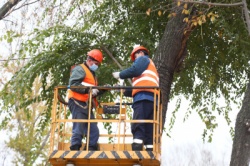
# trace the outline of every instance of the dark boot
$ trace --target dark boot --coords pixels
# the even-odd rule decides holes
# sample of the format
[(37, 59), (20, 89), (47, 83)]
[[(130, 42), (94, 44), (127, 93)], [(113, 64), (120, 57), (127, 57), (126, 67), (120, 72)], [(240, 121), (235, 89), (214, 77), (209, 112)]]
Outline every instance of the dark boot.
[[(88, 150), (91, 151), (97, 151), (98, 149), (98, 145), (94, 145), (96, 146), (89, 146)], [(85, 151), (87, 149), (85, 145), (84, 148)]]
[(132, 150), (135, 151), (142, 151), (143, 147), (143, 144), (136, 143), (132, 143)]
[(153, 151), (153, 148), (146, 148), (146, 151)]
[(87, 149), (90, 151), (97, 151), (98, 150), (97, 146), (91, 146)]
[(81, 147), (82, 146), (76, 145), (72, 145), (74, 146), (70, 146), (70, 150), (74, 151), (75, 150), (79, 151)]

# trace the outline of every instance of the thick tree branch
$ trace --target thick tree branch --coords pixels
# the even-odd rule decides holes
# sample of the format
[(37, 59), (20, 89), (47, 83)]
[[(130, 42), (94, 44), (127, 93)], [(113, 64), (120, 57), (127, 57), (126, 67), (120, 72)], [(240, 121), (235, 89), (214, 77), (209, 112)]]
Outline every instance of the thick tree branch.
[(246, 23), (249, 36), (250, 36), (250, 23), (249, 10), (248, 11), (246, 0), (242, 0), (243, 4), (243, 9), (245, 17), (245, 21)]
[(0, 20), (2, 20), (6, 14), (7, 13), (18, 3), (22, 0), (10, 0), (4, 4), (0, 9)]
[(4, 4), (2, 8), (0, 10), (0, 20), (6, 17), (7, 16), (12, 12), (21, 8), (25, 6), (33, 4), (37, 2), (39, 2), (39, 0), (33, 1), (35, 2), (26, 3), (15, 9), (13, 9), (14, 6), (18, 4), (18, 3), (22, 1), (23, 0), (9, 0), (8, 2)]

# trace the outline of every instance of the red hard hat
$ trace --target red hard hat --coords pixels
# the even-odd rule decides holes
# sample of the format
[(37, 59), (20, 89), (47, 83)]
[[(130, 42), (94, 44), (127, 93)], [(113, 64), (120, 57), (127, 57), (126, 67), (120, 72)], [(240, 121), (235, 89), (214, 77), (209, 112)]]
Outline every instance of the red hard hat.
[(139, 50), (143, 50), (147, 52), (148, 55), (149, 53), (148, 49), (142, 46), (137, 46), (139, 47), (135, 47), (132, 52), (130, 56), (131, 56), (131, 60), (134, 61), (135, 59), (135, 53)]
[(100, 63), (101, 63), (103, 59), (103, 55), (101, 51), (97, 49), (92, 49), (94, 50), (89, 51), (87, 55), (91, 57)]

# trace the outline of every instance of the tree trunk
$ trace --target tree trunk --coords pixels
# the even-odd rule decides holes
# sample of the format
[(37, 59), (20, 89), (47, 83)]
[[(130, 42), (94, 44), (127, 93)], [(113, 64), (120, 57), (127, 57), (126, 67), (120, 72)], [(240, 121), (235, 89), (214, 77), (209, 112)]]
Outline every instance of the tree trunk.
[[(236, 119), (235, 130), (235, 136), (234, 136), (232, 152), (231, 157), (230, 166), (249, 166), (250, 164), (250, 83), (249, 81), (245, 94), (244, 101), (243, 99), (242, 107), (238, 114)], [(250, 36), (250, 23), (249, 14), (247, 6), (246, 0), (242, 0), (243, 4), (243, 9), (245, 16), (247, 27), (248, 33)]]
[(165, 29), (163, 36), (159, 43), (159, 45), (155, 53), (154, 60), (156, 66), (158, 70), (160, 79), (160, 86), (162, 94), (163, 120), (163, 127), (164, 127), (166, 116), (170, 93), (171, 87), (173, 80), (174, 72), (177, 71), (185, 58), (187, 51), (186, 53), (187, 40), (190, 35), (192, 31), (188, 24), (182, 20), (186, 17), (191, 17), (195, 13), (191, 13), (189, 16), (182, 14), (183, 6), (176, 6), (172, 8), (175, 10), (171, 12), (176, 14), (176, 16), (172, 17), (168, 22)]
[(6, 14), (7, 13), (18, 3), (22, 0), (10, 0), (6, 2), (0, 9), (0, 20), (2, 20)]
[(230, 166), (249, 166), (250, 162), (250, 82), (249, 82), (246, 90), (244, 99), (242, 105), (242, 107), (240, 111), (237, 116), (235, 128), (235, 134), (233, 142), (233, 147), (232, 151), (231, 158)]

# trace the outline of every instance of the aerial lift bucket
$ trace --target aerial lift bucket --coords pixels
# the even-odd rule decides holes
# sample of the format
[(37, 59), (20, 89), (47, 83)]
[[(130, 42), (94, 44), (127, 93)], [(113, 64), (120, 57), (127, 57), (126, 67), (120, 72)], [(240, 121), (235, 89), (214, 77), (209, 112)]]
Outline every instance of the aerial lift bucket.
[[(123, 103), (123, 96), (122, 89), (131, 88), (135, 87), (101, 87), (101, 86), (90, 87), (90, 97), (89, 104), (91, 105), (91, 88), (103, 89), (111, 91), (114, 90), (120, 92), (119, 103), (110, 102), (106, 103), (100, 103), (96, 110), (96, 119), (92, 119), (78, 120), (69, 118), (69, 111), (67, 107), (67, 103), (60, 97), (59, 92), (66, 89), (66, 86), (57, 86), (54, 90), (54, 100), (51, 115), (51, 130), (50, 143), (49, 162), (54, 166), (100, 166), (104, 165), (109, 166), (160, 166), (161, 148), (162, 122), (162, 113), (160, 99), (160, 89), (157, 87), (136, 87), (137, 88), (149, 88), (154, 89), (159, 92), (158, 96), (154, 92), (154, 116), (153, 120), (133, 120), (127, 116), (127, 111), (130, 107), (131, 103)], [(116, 138), (116, 142), (109, 142), (99, 143), (99, 149), (96, 151), (92, 151), (88, 150), (88, 146), (86, 150), (81, 149), (78, 151), (71, 151), (69, 147), (70, 145), (69, 140), (71, 136), (71, 131), (68, 126), (74, 122), (84, 122), (89, 124), (94, 122), (99, 124), (108, 123), (117, 125), (117, 133), (114, 134), (110, 133), (103, 133), (101, 129), (99, 141), (102, 138)], [(153, 137), (153, 151), (147, 151), (144, 149), (141, 151), (132, 151), (132, 134), (126, 132), (129, 123), (153, 123), (154, 128)], [(103, 116), (108, 114), (117, 115), (110, 119), (103, 118)], [(89, 134), (90, 130), (88, 126), (87, 136)], [(88, 138), (83, 145), (88, 144)], [(91, 107), (89, 109), (91, 112)]]

